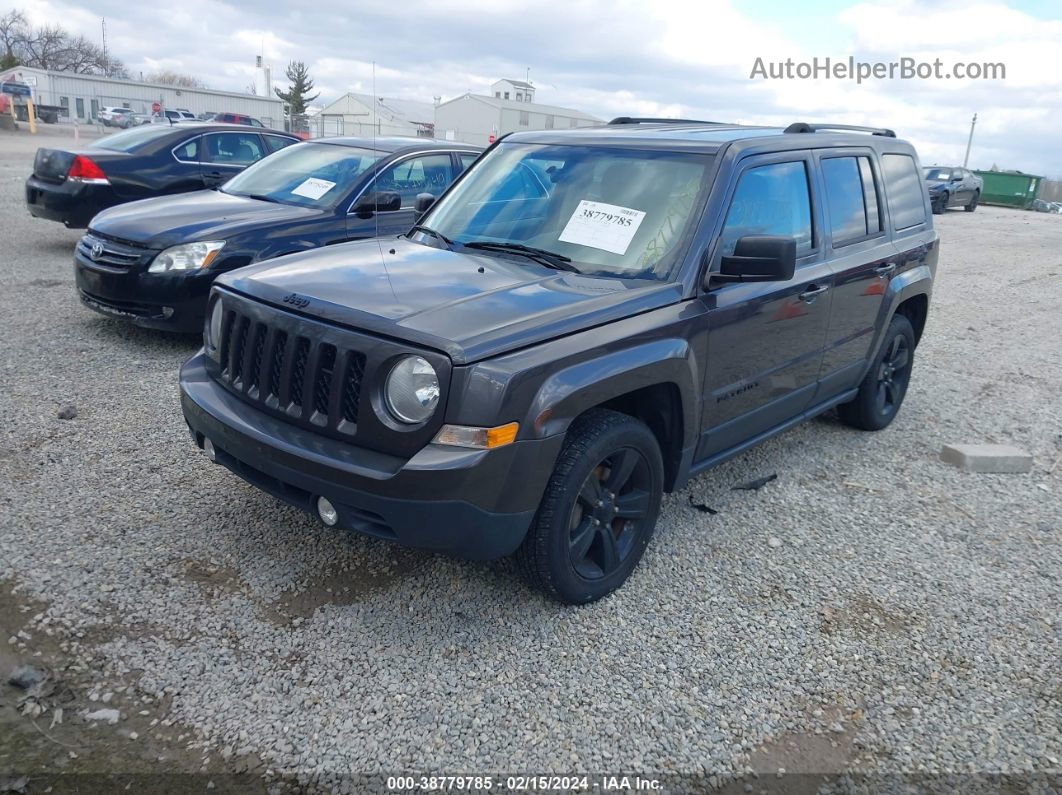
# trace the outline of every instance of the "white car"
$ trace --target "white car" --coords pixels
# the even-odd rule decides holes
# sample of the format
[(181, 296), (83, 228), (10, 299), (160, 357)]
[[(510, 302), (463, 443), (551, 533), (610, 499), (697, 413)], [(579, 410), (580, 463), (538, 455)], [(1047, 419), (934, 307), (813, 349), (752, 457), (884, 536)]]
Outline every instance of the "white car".
[(118, 107), (103, 107), (97, 114), (97, 119), (103, 126), (114, 126), (124, 128), (134, 125), (134, 116), (133, 112), (130, 108)]

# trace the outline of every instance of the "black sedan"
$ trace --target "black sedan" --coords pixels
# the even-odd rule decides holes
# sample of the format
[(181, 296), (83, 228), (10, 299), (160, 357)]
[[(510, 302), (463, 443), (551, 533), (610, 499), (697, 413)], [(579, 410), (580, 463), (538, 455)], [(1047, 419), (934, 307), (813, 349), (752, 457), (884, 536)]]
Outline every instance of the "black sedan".
[(99, 211), (118, 204), (150, 197), (198, 190), (223, 183), (249, 165), (300, 139), (288, 133), (227, 125), (152, 125), (132, 128), (100, 139), (76, 150), (38, 149), (33, 172), (26, 182), (26, 202), (31, 215), (61, 222), (72, 228), (84, 228)]
[(75, 254), (76, 282), (82, 302), (91, 309), (147, 327), (190, 332), (201, 330), (210, 284), (220, 273), (258, 261), (346, 241), (405, 233), (414, 225), (417, 214), (432, 202), (477, 158), (481, 149), (472, 145), (410, 138), (331, 138), (305, 142), (286, 148), (247, 169), (221, 188), (135, 202), (99, 213), (78, 245)]

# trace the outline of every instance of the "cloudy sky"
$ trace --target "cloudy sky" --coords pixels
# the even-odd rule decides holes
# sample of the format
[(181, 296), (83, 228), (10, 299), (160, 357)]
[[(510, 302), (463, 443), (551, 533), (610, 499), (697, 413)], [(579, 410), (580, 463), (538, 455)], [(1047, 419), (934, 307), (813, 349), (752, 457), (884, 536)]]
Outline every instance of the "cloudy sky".
[[(34, 22), (60, 22), (70, 30), (99, 38), (101, 17), (106, 17), (109, 47), (135, 74), (164, 68), (194, 74), (213, 88), (244, 90), (253, 79), (254, 56), (262, 52), (283, 87), (283, 68), (290, 59), (307, 61), (324, 103), (349, 90), (369, 92), (374, 61), (377, 94), (425, 101), (485, 90), (498, 77), (524, 78), (528, 67), (540, 102), (573, 107), (606, 118), (618, 115), (662, 115), (757, 123), (824, 120), (892, 127), (918, 146), (924, 163), (962, 161), (971, 115), (979, 113), (970, 166), (1011, 168), (1062, 177), (1062, 4), (1054, 0), (807, 0), (803, 2), (759, 0), (510, 0), (487, 2), (456, 0), (405, 0), (399, 3), (316, 0), (311, 3), (264, 3), (259, 0), (183, 0), (176, 4), (132, 3), (127, 0), (17, 0), (5, 6), (22, 8)], [(1006, 79), (849, 80), (749, 79), (757, 56), (766, 62), (850, 57), (866, 62), (941, 59), (947, 72), (956, 63), (1004, 63)]]

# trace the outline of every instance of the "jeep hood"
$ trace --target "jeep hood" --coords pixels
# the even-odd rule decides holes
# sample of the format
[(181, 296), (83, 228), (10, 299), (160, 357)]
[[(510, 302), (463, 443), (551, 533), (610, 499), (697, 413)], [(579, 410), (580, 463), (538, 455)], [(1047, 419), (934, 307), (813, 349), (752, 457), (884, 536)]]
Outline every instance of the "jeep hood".
[[(388, 238), (344, 244), (292, 255), (238, 269), (219, 278), (218, 284), (264, 302), (356, 329), (430, 347), (447, 353), (457, 365), (471, 362), (674, 303), (681, 298), (681, 286), (668, 282), (598, 277), (555, 271), (530, 260), (443, 250), (400, 238)], [(309, 301), (300, 310), (300, 298)]]
[(258, 228), (272, 228), (279, 224), (304, 220), (321, 214), (322, 210), (270, 202), (227, 194), (216, 190), (203, 190), (195, 192), (156, 197), (119, 205), (103, 211), (94, 218), (90, 225), (93, 231), (155, 249), (161, 249), (184, 243), (205, 240), (223, 240), (236, 234)]

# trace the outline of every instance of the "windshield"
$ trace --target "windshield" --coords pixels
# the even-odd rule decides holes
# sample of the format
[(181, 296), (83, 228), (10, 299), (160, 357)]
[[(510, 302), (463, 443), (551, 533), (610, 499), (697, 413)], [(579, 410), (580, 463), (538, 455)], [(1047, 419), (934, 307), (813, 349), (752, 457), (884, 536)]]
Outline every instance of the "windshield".
[(675, 264), (678, 245), (695, 214), (710, 161), (707, 155), (601, 147), (503, 143), (478, 163), (428, 215), (423, 223), (457, 244), (490, 242), (534, 247), (568, 258), (580, 272), (629, 278), (666, 279)]
[(948, 181), (952, 175), (952, 170), (947, 168), (928, 167), (924, 169), (924, 179), (931, 181)]
[(167, 134), (172, 131), (169, 127), (162, 128), (144, 126), (131, 129), (101, 138), (92, 144), (92, 147), (122, 152), (132, 152), (152, 142), (157, 138)]
[(306, 142), (286, 147), (250, 166), (225, 184), (223, 191), (232, 195), (258, 197), (282, 203), (321, 208), (332, 207), (346, 195), (354, 184), (378, 160), (378, 154), (372, 150), (349, 146)]

